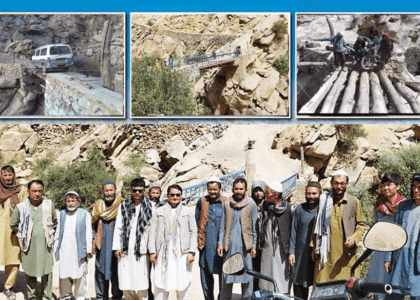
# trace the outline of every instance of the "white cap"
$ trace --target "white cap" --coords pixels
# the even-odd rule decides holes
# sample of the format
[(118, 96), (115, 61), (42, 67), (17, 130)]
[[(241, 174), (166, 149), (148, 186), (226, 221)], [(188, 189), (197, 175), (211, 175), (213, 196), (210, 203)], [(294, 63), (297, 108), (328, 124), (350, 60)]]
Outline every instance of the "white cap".
[(220, 179), (218, 178), (220, 177), (212, 176), (207, 182), (207, 183), (216, 182), (221, 183)]
[(75, 191), (70, 191), (68, 192), (64, 195), (64, 199), (65, 198), (69, 195), (71, 194), (75, 194), (80, 201), (80, 197), (79, 194)]
[(337, 176), (344, 176), (348, 177), (348, 175), (346, 171), (342, 170), (339, 170), (335, 171), (333, 174), (332, 172), (332, 177)]
[(278, 193), (282, 193), (282, 184), (278, 181), (274, 181), (269, 184), (269, 188), (274, 192)]

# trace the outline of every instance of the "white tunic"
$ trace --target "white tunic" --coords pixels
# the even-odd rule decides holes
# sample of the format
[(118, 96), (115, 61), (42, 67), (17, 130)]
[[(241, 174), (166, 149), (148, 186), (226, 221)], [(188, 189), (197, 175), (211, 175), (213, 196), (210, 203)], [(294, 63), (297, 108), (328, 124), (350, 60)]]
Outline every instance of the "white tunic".
[[(134, 251), (136, 241), (137, 221), (139, 214), (141, 205), (140, 204), (136, 206), (135, 216), (131, 218), (128, 251), (127, 255), (118, 259), (118, 270), (119, 286), (120, 290), (126, 291), (128, 290), (138, 292), (136, 291), (147, 290), (149, 286), (149, 254), (142, 254), (137, 261)], [(121, 210), (121, 206), (118, 210), (114, 232), (113, 245), (113, 250), (122, 250), (121, 239), (123, 232), (123, 220)], [(150, 226), (148, 225), (142, 235), (148, 236)]]
[[(171, 290), (181, 291), (185, 290), (191, 282), (192, 278), (192, 271), (193, 263), (189, 264), (187, 263), (187, 259), (188, 253), (181, 254), (181, 247), (180, 240), (179, 227), (177, 227), (176, 238), (176, 242), (178, 246), (179, 251), (177, 257), (173, 252), (172, 240), (169, 241), (169, 250), (168, 265), (166, 271), (166, 275), (162, 275), (162, 271), (163, 251), (164, 247), (162, 246), (158, 253), (158, 260), (156, 265), (155, 270), (154, 282), (157, 287), (166, 291), (173, 291)], [(172, 208), (169, 218), (173, 223), (173, 217), (175, 213), (176, 208)]]
[[(77, 279), (82, 277), (87, 271), (87, 258), (79, 262), (78, 256), (76, 235), (77, 211), (73, 214), (67, 213), (65, 220), (65, 226), (60, 249), (59, 264), (59, 278), (68, 278)], [(88, 212), (86, 215), (86, 239), (87, 253), (92, 253), (92, 236), (91, 217)], [(60, 229), (60, 219), (59, 221), (60, 214), (58, 214), (58, 224), (55, 237), (56, 241), (55, 245), (57, 246), (57, 241), (59, 237)]]

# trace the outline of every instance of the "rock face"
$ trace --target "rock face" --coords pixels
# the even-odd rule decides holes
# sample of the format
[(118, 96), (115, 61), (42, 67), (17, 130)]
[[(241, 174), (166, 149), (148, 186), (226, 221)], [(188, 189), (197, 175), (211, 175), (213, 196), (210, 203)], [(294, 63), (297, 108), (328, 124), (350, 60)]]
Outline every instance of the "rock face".
[(213, 14), (201, 15), (197, 14), (183, 15), (148, 14), (148, 15), (137, 14), (132, 16), (132, 57), (148, 56), (156, 54), (166, 60), (172, 55), (179, 58), (212, 53), (230, 53), (239, 46), (242, 53), (233, 63), (208, 69), (195, 85), (194, 90), (197, 103), (211, 108), (215, 115), (288, 115), (288, 73), (281, 76), (274, 66), (274, 61), (281, 57), (285, 58), (288, 65), (288, 51), (289, 37), (286, 33), (281, 40), (272, 28), (275, 23), (279, 22), (289, 26), (287, 16), (274, 14), (239, 15), (233, 14)]
[(113, 37), (111, 49), (111, 61), (112, 71), (119, 72), (124, 70), (124, 16), (120, 14), (35, 14), (26, 15), (13, 14), (13, 15), (0, 15), (0, 30), (2, 37), (0, 44), (0, 52), (11, 53), (13, 52), (16, 58), (23, 58), (30, 59), (32, 50), (47, 44), (54, 44), (63, 43), (71, 46), (76, 64), (81, 64), (85, 69), (90, 61), (100, 62), (101, 42), (101, 37), (105, 20), (111, 20), (113, 23)]

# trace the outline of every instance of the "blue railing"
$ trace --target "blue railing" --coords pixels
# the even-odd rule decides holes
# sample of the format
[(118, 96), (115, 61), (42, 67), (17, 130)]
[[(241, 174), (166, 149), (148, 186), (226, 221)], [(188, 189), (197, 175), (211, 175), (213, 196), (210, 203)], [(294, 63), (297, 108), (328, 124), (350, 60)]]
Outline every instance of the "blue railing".
[[(184, 203), (188, 205), (195, 205), (195, 201), (204, 196), (207, 195), (206, 181), (193, 185), (183, 189)], [(245, 178), (246, 174), (245, 169), (243, 169), (238, 171), (227, 174), (220, 177), (222, 185), (222, 191), (227, 192), (231, 192), (233, 187), (233, 183), (237, 178), (241, 177)], [(295, 173), (290, 176), (286, 178), (281, 181), (282, 185), (283, 193), (284, 197), (288, 198), (293, 192), (297, 187), (297, 180), (299, 177), (298, 173)], [(162, 199), (168, 198), (166, 194), (164, 194)]]
[(184, 64), (185, 65), (193, 65), (197, 67), (203, 67), (209, 65), (221, 63), (221, 62), (233, 60), (240, 56), (242, 54), (239, 52), (234, 52), (228, 53), (220, 52), (218, 53), (201, 55), (199, 56), (188, 57), (180, 59), (174, 59), (173, 61), (173, 65), (176, 66), (182, 63), (183, 60)]

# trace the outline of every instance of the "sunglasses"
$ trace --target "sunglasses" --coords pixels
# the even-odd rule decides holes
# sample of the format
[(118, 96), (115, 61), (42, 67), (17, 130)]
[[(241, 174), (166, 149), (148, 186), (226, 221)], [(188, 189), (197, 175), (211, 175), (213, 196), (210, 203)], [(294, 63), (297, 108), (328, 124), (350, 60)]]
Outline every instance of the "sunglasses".
[(144, 189), (132, 189), (132, 192), (137, 193), (135, 194), (140, 193), (144, 192)]
[(181, 197), (181, 193), (174, 194), (172, 193), (169, 195), (174, 198), (177, 197), (175, 198)]

